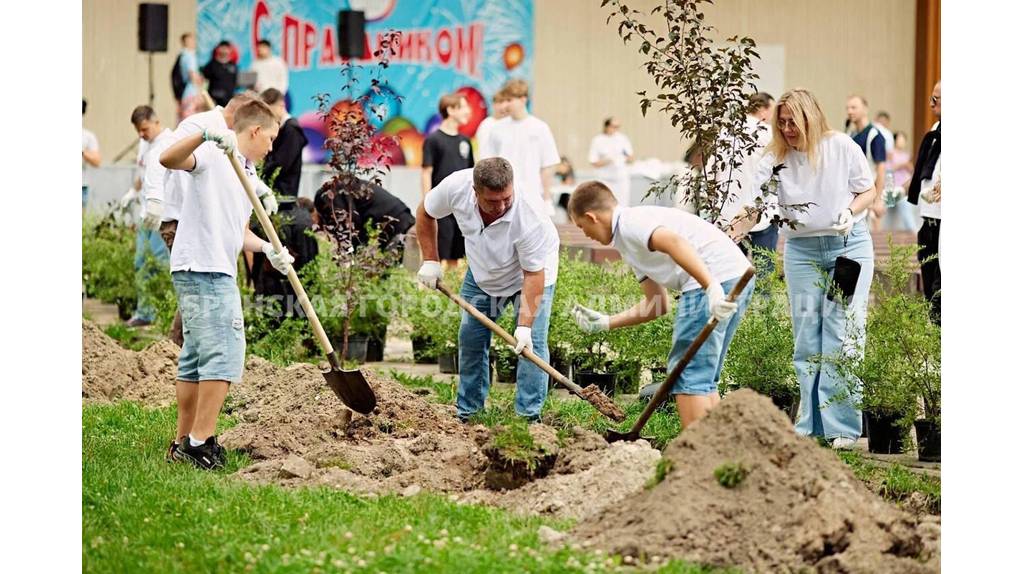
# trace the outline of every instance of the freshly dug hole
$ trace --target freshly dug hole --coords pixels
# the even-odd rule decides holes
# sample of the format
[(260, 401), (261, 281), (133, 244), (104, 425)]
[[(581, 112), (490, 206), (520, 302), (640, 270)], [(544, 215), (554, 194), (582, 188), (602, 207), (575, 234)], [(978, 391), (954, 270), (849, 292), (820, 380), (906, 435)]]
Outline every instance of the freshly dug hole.
[[(753, 572), (938, 572), (939, 533), (937, 520), (928, 516), (920, 521), (894, 507), (867, 489), (830, 450), (821, 448), (813, 440), (795, 435), (787, 417), (767, 398), (747, 389), (730, 394), (715, 410), (668, 445), (664, 455), (671, 463), (663, 481), (649, 490), (642, 490), (580, 523), (572, 534), (584, 545), (642, 559), (665, 555), (719, 567), (737, 566)], [(726, 488), (715, 475), (716, 468), (746, 468), (742, 481), (727, 480), (733, 488)]]

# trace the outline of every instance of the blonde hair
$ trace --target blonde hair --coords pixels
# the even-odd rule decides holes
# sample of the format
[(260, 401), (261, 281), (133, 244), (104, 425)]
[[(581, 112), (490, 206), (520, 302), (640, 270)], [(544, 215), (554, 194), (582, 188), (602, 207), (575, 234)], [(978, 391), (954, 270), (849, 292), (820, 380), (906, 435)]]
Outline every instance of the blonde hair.
[(529, 98), (529, 87), (526, 81), (517, 78), (507, 81), (502, 87), (501, 92), (509, 99), (524, 97), (525, 98)]
[(233, 131), (240, 132), (252, 125), (257, 125), (265, 129), (278, 125), (277, 117), (269, 106), (261, 100), (253, 99), (241, 105), (235, 112), (233, 118)]
[(602, 182), (594, 180), (581, 183), (571, 194), (567, 207), (567, 211), (574, 220), (589, 212), (603, 211), (614, 209), (617, 204), (617, 200), (611, 190)]
[(799, 151), (806, 151), (810, 165), (816, 166), (819, 143), (832, 131), (830, 127), (820, 104), (813, 94), (804, 88), (795, 88), (783, 94), (778, 101), (772, 117), (772, 128), (773, 138), (767, 150), (775, 157), (777, 162), (782, 162), (790, 148), (783, 135), (778, 122), (780, 111), (784, 106), (791, 112), (793, 121), (801, 137), (804, 149)]

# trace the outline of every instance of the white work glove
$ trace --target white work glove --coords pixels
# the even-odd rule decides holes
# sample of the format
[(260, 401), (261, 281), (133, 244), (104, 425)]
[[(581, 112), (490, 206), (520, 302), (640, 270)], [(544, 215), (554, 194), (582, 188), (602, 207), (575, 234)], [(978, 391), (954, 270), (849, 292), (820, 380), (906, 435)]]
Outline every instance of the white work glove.
[(119, 199), (119, 204), (121, 208), (127, 208), (139, 197), (139, 193), (134, 187), (130, 187), (126, 193)]
[(610, 326), (610, 316), (577, 304), (572, 308), (572, 314), (573, 318), (579, 327), (586, 333), (591, 334), (609, 330)]
[(516, 340), (516, 344), (514, 350), (516, 354), (521, 354), (525, 349), (533, 350), (532, 335), (532, 330), (530, 327), (522, 326), (517, 326), (514, 333), (514, 336)]
[(262, 250), (273, 267), (282, 274), (287, 275), (288, 271), (295, 259), (284, 246), (280, 253), (275, 251), (272, 243), (267, 242), (263, 245)]
[(144, 229), (151, 230), (155, 230), (159, 229), (162, 219), (162, 202), (151, 199), (146, 201), (145, 210), (142, 226)]
[(836, 224), (832, 227), (836, 232), (843, 236), (849, 235), (854, 223), (854, 217), (851, 209), (845, 208), (836, 218)]
[(704, 291), (708, 300), (709, 314), (720, 322), (728, 321), (736, 311), (738, 307), (738, 303), (728, 301), (721, 285), (713, 278), (709, 285)]
[(258, 197), (260, 197), (265, 210), (269, 216), (278, 212), (279, 208), (276, 198), (272, 190), (262, 181), (258, 181), (257, 189), (256, 190)]
[(438, 282), (442, 275), (442, 270), (440, 262), (427, 260), (423, 262), (417, 274), (417, 279), (425, 286), (431, 289), (436, 289)]
[(215, 143), (218, 148), (228, 153), (233, 152), (237, 147), (237, 138), (235, 132), (229, 129), (223, 128), (208, 128), (203, 133), (203, 137), (204, 141), (210, 141)]

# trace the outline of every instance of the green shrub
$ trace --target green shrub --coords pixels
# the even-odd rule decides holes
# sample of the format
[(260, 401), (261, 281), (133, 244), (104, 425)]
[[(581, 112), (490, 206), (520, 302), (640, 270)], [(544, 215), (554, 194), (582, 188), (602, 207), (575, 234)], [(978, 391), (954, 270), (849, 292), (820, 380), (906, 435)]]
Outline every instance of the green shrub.
[(135, 233), (133, 229), (117, 222), (114, 215), (110, 214), (98, 221), (87, 219), (83, 222), (82, 249), (82, 277), (87, 296), (116, 305), (122, 318), (126, 319), (130, 317), (137, 304), (137, 293), (134, 267)]
[[(754, 292), (747, 310), (738, 327), (729, 348), (722, 374), (722, 390), (729, 391), (741, 388), (749, 388), (785, 403), (799, 398), (799, 387), (793, 362), (794, 339), (785, 283), (778, 271), (781, 267), (778, 255), (765, 251), (754, 258), (757, 269)], [(767, 261), (775, 261), (775, 271), (768, 271)]]
[(674, 464), (672, 460), (666, 457), (662, 457), (657, 463), (654, 476), (646, 483), (645, 488), (650, 489), (663, 482), (670, 471), (674, 468)]
[(719, 484), (726, 488), (734, 488), (743, 482), (749, 473), (749, 469), (745, 467), (742, 463), (725, 463), (714, 469), (714, 475)]

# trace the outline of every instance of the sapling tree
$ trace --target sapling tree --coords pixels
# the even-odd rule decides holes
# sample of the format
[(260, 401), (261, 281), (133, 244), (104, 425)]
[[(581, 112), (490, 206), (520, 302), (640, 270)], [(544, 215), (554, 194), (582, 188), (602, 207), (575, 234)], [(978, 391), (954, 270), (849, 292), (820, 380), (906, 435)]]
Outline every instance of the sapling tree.
[[(675, 190), (705, 218), (724, 226), (730, 222), (720, 221), (721, 210), (736, 195), (730, 192), (745, 159), (757, 150), (759, 133), (765, 126), (752, 130), (747, 127), (747, 112), (750, 98), (757, 90), (753, 62), (759, 58), (754, 40), (748, 37), (733, 36), (716, 45), (714, 36), (715, 28), (707, 24), (701, 6), (711, 0), (665, 0), (646, 14), (631, 8), (626, 0), (602, 0), (601, 6), (613, 8), (607, 19), (607, 23), (616, 22), (618, 34), (626, 44), (633, 42), (645, 59), (644, 68), (657, 86), (657, 94), (639, 91), (641, 112), (644, 116), (652, 105), (668, 116), (673, 127), (679, 130), (681, 139), (695, 142), (704, 160), (695, 172), (686, 176), (672, 175), (668, 180), (653, 184), (647, 193), (658, 196)], [(767, 202), (757, 201), (748, 214), (756, 212), (758, 217), (767, 210)], [(776, 215), (772, 217), (776, 223), (796, 227), (794, 222)], [(790, 205), (790, 209), (801, 210), (807, 206)], [(655, 19), (663, 20), (659, 25), (648, 23)]]
[(379, 37), (378, 49), (372, 52), (376, 62), (369, 71), (369, 89), (358, 97), (352, 97), (359, 85), (359, 75), (364, 71), (362, 66), (346, 61), (342, 67), (343, 84), (342, 91), (349, 105), (331, 105), (331, 95), (323, 93), (316, 97), (320, 114), (328, 124), (330, 135), (323, 144), (328, 153), (328, 163), (333, 171), (332, 177), (321, 186), (319, 193), (323, 195), (320, 226), (330, 241), (336, 284), (344, 299), (341, 312), (342, 357), (347, 352), (349, 333), (358, 312), (365, 313), (368, 309), (362, 300), (399, 260), (402, 251), (380, 241), (391, 221), (366, 222), (364, 230), (356, 223), (362, 221), (357, 206), (369, 200), (390, 169), (390, 150), (399, 145), (395, 136), (376, 133), (367, 113), (383, 117), (383, 112), (371, 104), (374, 96), (380, 94), (383, 75), (396, 51), (400, 37), (400, 32), (391, 30)]

